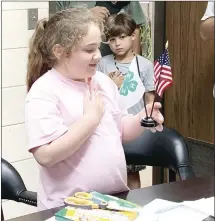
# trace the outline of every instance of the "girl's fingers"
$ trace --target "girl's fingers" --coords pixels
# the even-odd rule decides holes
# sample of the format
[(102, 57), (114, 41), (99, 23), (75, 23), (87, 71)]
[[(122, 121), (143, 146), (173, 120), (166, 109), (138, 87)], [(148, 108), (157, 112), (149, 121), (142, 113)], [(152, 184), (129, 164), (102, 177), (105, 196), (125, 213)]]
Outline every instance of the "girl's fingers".
[(115, 72), (115, 76), (118, 77), (122, 74), (119, 72)]
[[(160, 102), (155, 102), (154, 105), (154, 109), (160, 109), (162, 106)], [(152, 105), (151, 106), (152, 108)]]
[(154, 120), (158, 123), (158, 126), (154, 128), (150, 128), (150, 129), (153, 133), (157, 131), (162, 131), (163, 129), (163, 125), (162, 125), (164, 121), (164, 118), (159, 109), (162, 107), (161, 103), (157, 102), (155, 102), (154, 104), (153, 111), (152, 108), (152, 103), (150, 104), (148, 104), (148, 111), (151, 112), (152, 109), (152, 115), (152, 116)]
[(156, 129), (154, 128), (150, 128), (151, 132), (155, 133), (156, 131)]
[(163, 126), (164, 125), (160, 124), (156, 127), (156, 130), (161, 132), (163, 130)]
[(162, 114), (161, 114), (159, 110), (155, 110), (152, 115), (153, 119), (160, 124), (162, 124), (164, 122), (164, 118)]

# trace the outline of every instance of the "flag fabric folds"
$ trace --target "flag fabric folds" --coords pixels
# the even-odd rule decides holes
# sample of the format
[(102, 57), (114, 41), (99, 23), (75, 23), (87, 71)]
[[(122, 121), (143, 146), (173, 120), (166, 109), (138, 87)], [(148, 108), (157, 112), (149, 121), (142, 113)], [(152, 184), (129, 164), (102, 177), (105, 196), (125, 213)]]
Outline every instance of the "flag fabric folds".
[(169, 87), (171, 86), (173, 81), (172, 76), (172, 72), (170, 62), (169, 53), (167, 47), (164, 52), (161, 55), (154, 63), (154, 82), (157, 94), (161, 97), (163, 96), (163, 92)]

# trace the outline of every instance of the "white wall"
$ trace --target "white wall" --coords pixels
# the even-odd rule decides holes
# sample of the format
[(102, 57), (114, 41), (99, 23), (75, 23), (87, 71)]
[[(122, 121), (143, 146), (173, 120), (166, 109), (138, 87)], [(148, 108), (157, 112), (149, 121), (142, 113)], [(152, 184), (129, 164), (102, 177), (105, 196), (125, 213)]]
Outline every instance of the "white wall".
[[(27, 23), (27, 9), (32, 8), (38, 8), (38, 15), (39, 19), (46, 17), (48, 17), (49, 7), (48, 2), (2, 2), (2, 129), (2, 157), (9, 161), (18, 170), (26, 185), (27, 189), (34, 191), (37, 191), (38, 174), (38, 169), (36, 163), (31, 154), (28, 153), (26, 145), (26, 137), (24, 123), (24, 101), (26, 94), (26, 88), (25, 84), (28, 46), (29, 39), (33, 32), (33, 30), (28, 30)], [(5, 219), (16, 217), (36, 211), (36, 208), (19, 203), (8, 201), (3, 201), (2, 205)]]

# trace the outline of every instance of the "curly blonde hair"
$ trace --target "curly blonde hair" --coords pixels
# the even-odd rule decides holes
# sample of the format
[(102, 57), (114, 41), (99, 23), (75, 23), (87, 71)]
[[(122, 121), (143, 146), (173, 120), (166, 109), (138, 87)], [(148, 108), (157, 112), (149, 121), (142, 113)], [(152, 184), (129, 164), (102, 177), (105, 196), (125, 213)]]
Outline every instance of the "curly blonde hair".
[(91, 23), (96, 24), (102, 32), (103, 30), (103, 26), (101, 22), (95, 17), (91, 11), (86, 8), (78, 7), (80, 8), (73, 8), (65, 10), (60, 11), (54, 14), (48, 19), (43, 19), (39, 21), (36, 27), (33, 35), (30, 40), (29, 49), (27, 71), (27, 90), (29, 91), (34, 82), (45, 73), (54, 66), (56, 62), (56, 58), (53, 53), (53, 49), (54, 45), (58, 44), (65, 48), (65, 52), (69, 55), (71, 52), (72, 48), (82, 40), (84, 36), (86, 36), (88, 32), (88, 28)]

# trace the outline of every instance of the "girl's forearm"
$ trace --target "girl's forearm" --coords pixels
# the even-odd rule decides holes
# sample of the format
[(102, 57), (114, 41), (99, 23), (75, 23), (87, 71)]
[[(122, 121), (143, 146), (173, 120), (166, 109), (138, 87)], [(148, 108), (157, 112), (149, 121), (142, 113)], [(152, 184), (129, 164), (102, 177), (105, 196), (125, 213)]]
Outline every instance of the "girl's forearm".
[(128, 115), (122, 118), (122, 143), (126, 143), (131, 141), (138, 137), (139, 136), (144, 132), (144, 128), (140, 125), (140, 120), (142, 116), (143, 118), (145, 112), (143, 111), (142, 111), (136, 115)]
[(49, 144), (41, 146), (36, 148), (32, 151), (34, 155), (35, 158), (40, 165), (47, 167), (51, 167), (56, 164), (64, 160), (76, 152), (86, 140), (90, 137), (92, 133), (96, 128), (98, 124), (92, 119), (88, 117), (83, 117), (82, 119), (76, 122), (69, 127), (67, 132), (60, 137)]

